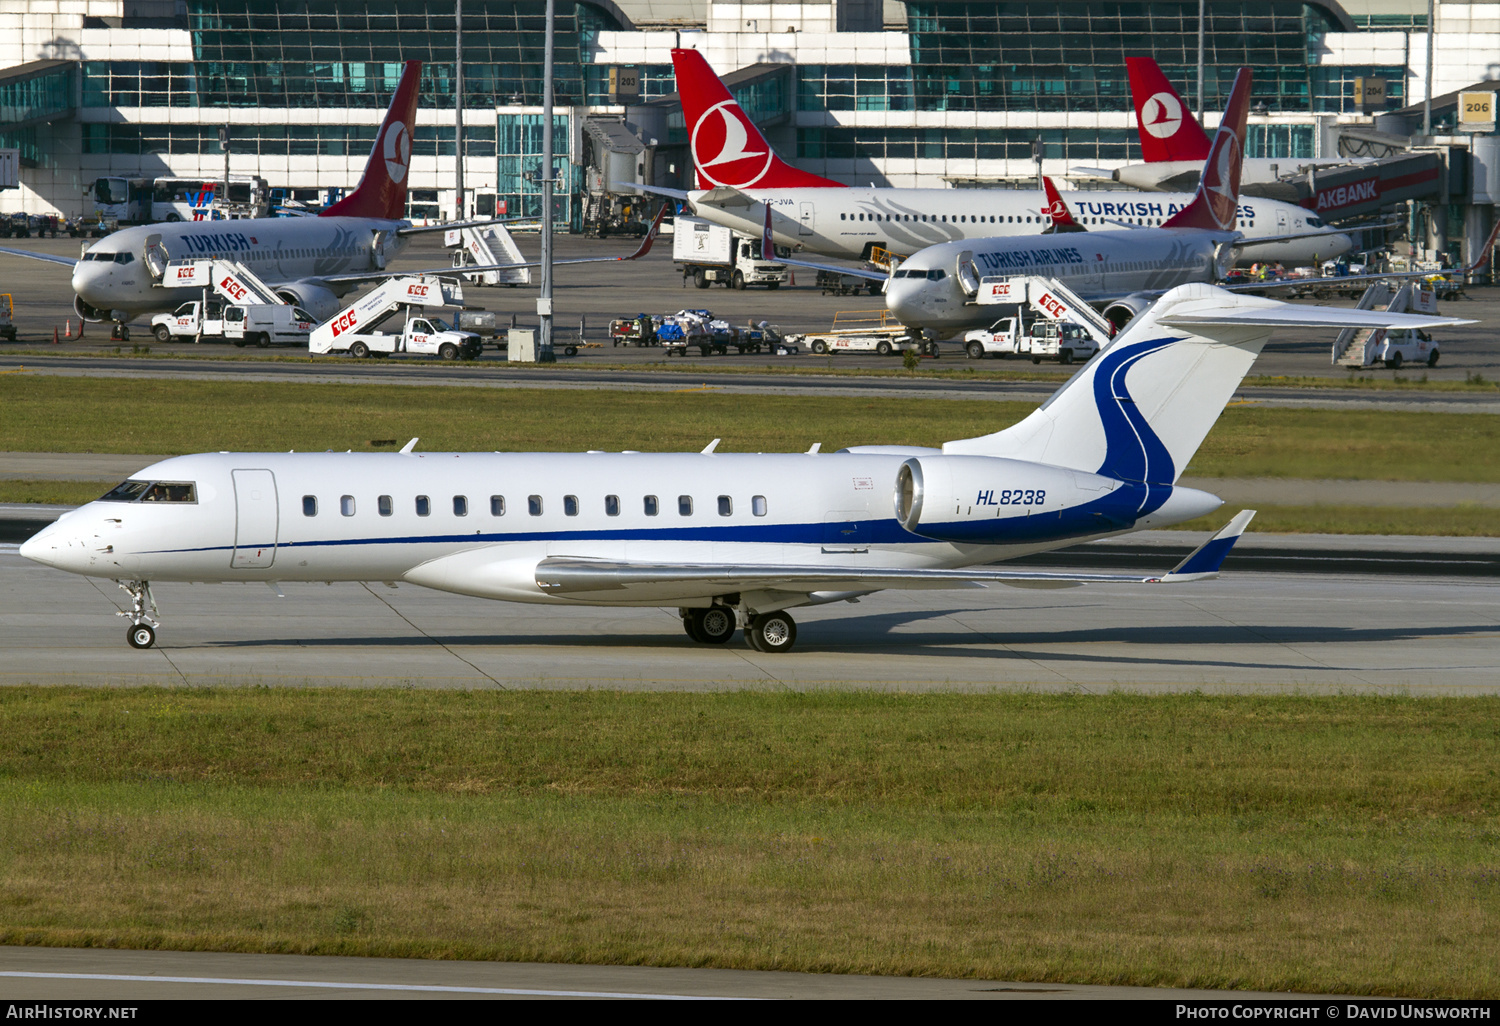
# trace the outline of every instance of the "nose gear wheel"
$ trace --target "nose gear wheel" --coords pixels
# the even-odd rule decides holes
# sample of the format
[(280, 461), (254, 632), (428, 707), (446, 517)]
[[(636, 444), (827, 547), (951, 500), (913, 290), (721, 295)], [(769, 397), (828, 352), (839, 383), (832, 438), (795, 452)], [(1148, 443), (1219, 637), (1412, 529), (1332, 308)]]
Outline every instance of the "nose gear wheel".
[(130, 610), (117, 611), (116, 615), (130, 619), (131, 625), (127, 634), (127, 640), (132, 647), (139, 649), (151, 648), (156, 641), (155, 629), (159, 627), (158, 609), (148, 581), (116, 581), (117, 585), (131, 596), (132, 605)]

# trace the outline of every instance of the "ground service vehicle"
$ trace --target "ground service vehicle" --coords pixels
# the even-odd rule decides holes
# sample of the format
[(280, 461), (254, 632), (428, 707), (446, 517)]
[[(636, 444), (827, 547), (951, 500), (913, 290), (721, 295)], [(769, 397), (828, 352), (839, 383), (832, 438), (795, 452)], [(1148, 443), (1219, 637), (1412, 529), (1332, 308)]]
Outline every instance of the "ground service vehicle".
[(610, 328), (611, 340), (614, 346), (650, 346), (656, 344), (656, 332), (654, 323), (651, 317), (643, 314), (633, 319), (616, 319), (611, 321)]
[(269, 186), (265, 179), (258, 176), (230, 175), (227, 202), (223, 194), (224, 182), (197, 178), (129, 178), (110, 176), (96, 178), (91, 189), (96, 214), (120, 224), (147, 224), (152, 223), (264, 217), (269, 213)]
[(676, 218), (673, 240), (673, 259), (680, 265), (684, 278), (691, 277), (696, 287), (702, 289), (717, 281), (740, 291), (750, 285), (763, 285), (774, 290), (791, 279), (786, 265), (761, 260), (758, 241), (733, 233), (728, 229), (699, 218), (680, 216)]
[(16, 341), (16, 330), (13, 320), (13, 298), (11, 294), (0, 294), (0, 336), (7, 341)]
[(980, 359), (990, 354), (1003, 358), (1013, 355), (1031, 358), (1035, 364), (1045, 359), (1054, 359), (1063, 364), (1087, 360), (1099, 350), (1099, 344), (1076, 324), (1038, 319), (1030, 322), (1014, 317), (1006, 317), (999, 320), (988, 328), (972, 330), (964, 335), (965, 350), (970, 359)]
[(171, 313), (155, 315), (151, 320), (153, 336), (162, 343), (177, 339), (199, 341), (203, 339), (228, 341), (240, 347), (252, 344), (264, 349), (274, 343), (306, 344), (315, 320), (300, 308), (282, 304), (227, 304), (220, 300), (187, 302)]
[[(313, 354), (345, 353), (360, 359), (375, 354), (408, 353), (415, 355), (434, 355), (449, 360), (477, 358), (483, 350), (479, 334), (454, 330), (442, 320), (425, 311), (450, 306), (462, 306), (462, 286), (436, 277), (423, 275), (390, 279), (311, 331), (308, 350)], [(404, 314), (399, 332), (386, 333), (379, 326), (398, 313)]]

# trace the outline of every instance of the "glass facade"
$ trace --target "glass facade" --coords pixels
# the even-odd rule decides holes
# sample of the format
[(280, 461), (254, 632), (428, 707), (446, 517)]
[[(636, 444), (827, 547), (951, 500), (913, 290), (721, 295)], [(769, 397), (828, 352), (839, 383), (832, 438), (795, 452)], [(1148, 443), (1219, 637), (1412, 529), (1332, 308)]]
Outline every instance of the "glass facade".
[(0, 80), (0, 125), (18, 125), (48, 121), (65, 115), (73, 111), (73, 73), (71, 64), (64, 64), (47, 70)]
[[(907, 5), (913, 75), (913, 101), (917, 110), (1123, 111), (1130, 108), (1125, 56), (1153, 56), (1179, 88), (1196, 75), (1197, 3), (1167, 0), (1150, 3), (1116, 3), (1070, 0), (1045, 5), (1016, 2), (913, 0)], [(1304, 3), (1275, 0), (1254, 4), (1216, 2), (1207, 6), (1206, 45), (1207, 65), (1214, 70), (1205, 83), (1207, 108), (1222, 107), (1237, 67), (1248, 64), (1255, 72), (1254, 101), (1272, 110), (1308, 110), (1307, 70), (1322, 34), (1341, 28), (1324, 9)]]
[[(367, 0), (356, 5), (329, 0), (303, 0), (294, 4), (272, 4), (256, 0), (188, 0), (187, 9), (195, 61), (196, 87), (202, 105), (257, 107), (386, 107), (405, 60), (420, 59), (429, 65), (424, 70), (422, 103), (452, 107), (455, 87), (453, 77), (455, 24), (452, 4), (427, 0)], [(545, 3), (541, 0), (470, 0), (464, 11), (465, 98), (468, 105), (539, 105), (542, 98), (542, 65)], [(580, 0), (557, 0), (555, 28), (556, 95), (559, 106), (585, 103), (584, 69), (597, 32), (622, 28), (613, 15)]]
[(1072, 128), (1054, 129), (862, 128), (798, 128), (797, 133), (797, 156), (805, 158), (889, 160), (896, 159), (993, 160), (1032, 160), (1032, 143), (1041, 138), (1045, 158), (1085, 162), (1140, 159), (1134, 130)]

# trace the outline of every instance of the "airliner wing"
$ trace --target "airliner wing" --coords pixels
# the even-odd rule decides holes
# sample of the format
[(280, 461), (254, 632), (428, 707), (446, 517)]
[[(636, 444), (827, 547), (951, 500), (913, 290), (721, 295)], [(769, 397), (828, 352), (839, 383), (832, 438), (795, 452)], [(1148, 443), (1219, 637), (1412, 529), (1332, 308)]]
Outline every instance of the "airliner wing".
[(623, 190), (628, 189), (643, 193), (662, 196), (680, 201), (687, 201), (689, 197), (688, 191), (657, 186), (626, 182), (611, 182), (612, 187)]
[(1158, 319), (1163, 326), (1193, 329), (1218, 325), (1260, 325), (1278, 327), (1378, 328), (1395, 330), (1414, 329), (1477, 323), (1473, 320), (1432, 315), (1318, 306), (1299, 306), (1279, 303), (1274, 306), (1195, 311), (1170, 312)]
[[(449, 265), (438, 268), (414, 270), (364, 272), (355, 274), (319, 276), (319, 280), (325, 282), (356, 282), (377, 280), (397, 277), (429, 275), (453, 278), (472, 273), (542, 266), (540, 261), (517, 263), (455, 266)], [(612, 262), (636, 260), (648, 254), (658, 234), (669, 205), (663, 204), (637, 250), (630, 255), (613, 257), (599, 257), (552, 261), (553, 267), (598, 262)]]
[(395, 234), (405, 236), (475, 227), (480, 227), (496, 224), (512, 224), (536, 221), (536, 217), (517, 217), (513, 218), (487, 218), (448, 222), (429, 225), (410, 225), (396, 229)]
[(1256, 512), (1247, 509), (1167, 573), (1148, 577), (1126, 574), (1083, 574), (1036, 571), (1008, 571), (983, 569), (937, 570), (892, 568), (650, 563), (556, 556), (543, 559), (535, 569), (536, 585), (550, 595), (597, 598), (612, 595), (635, 600), (659, 597), (664, 601), (691, 594), (709, 595), (755, 591), (861, 593), (889, 589), (958, 589), (997, 584), (1023, 588), (1065, 588), (1089, 584), (1176, 583), (1213, 578)]
[(765, 208), (763, 233), (761, 243), (761, 257), (765, 261), (804, 267), (844, 275), (850, 275), (884, 283), (890, 278), (889, 272), (867, 269), (850, 265), (840, 265), (820, 263), (778, 256), (775, 251), (773, 240), (771, 205), (767, 204)]
[(34, 252), (22, 249), (7, 247), (0, 247), (0, 254), (17, 256), (47, 262), (65, 265), (71, 268), (77, 263), (77, 259), (48, 254)]

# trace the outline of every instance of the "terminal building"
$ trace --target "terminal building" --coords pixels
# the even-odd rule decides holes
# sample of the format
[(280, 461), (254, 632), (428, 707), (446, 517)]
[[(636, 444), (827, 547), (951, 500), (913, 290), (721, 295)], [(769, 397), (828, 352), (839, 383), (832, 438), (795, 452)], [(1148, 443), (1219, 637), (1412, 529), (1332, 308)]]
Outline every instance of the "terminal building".
[[(1425, 201), (1420, 244), (1457, 262), (1487, 234), (1500, 188), (1494, 135), (1456, 133), (1456, 93), (1500, 78), (1500, 4), (1436, 3), (1430, 124), (1423, 135), (1429, 45), (1426, 0), (1206, 0), (1204, 96), (1197, 96), (1198, 0), (1011, 2), (996, 0), (840, 0), (752, 3), (735, 0), (556, 0), (554, 136), (561, 180), (553, 217), (579, 231), (636, 216), (613, 182), (690, 186), (685, 130), (675, 100), (670, 50), (678, 45), (701, 50), (783, 155), (808, 171), (853, 184), (968, 187), (1034, 183), (1038, 168), (1059, 177), (1078, 167), (1109, 168), (1140, 159), (1124, 66), (1125, 56), (1153, 56), (1210, 127), (1239, 65), (1255, 69), (1249, 155), (1286, 158), (1289, 173), (1305, 159), (1435, 150), (1443, 157), (1443, 184)], [(0, 0), (0, 146), (20, 150), (20, 188), (0, 193), (3, 210), (78, 215), (92, 210), (91, 186), (100, 176), (220, 179), (226, 166), (220, 130), (227, 127), (230, 171), (264, 178), (281, 198), (320, 203), (355, 184), (404, 59), (427, 62), (411, 170), (410, 216), (420, 222), (470, 214), (539, 214), (544, 0), (469, 0), (462, 8), (463, 197), (456, 196), (456, 19), (452, 0)], [(1384, 97), (1356, 104), (1356, 82), (1381, 83)]]

